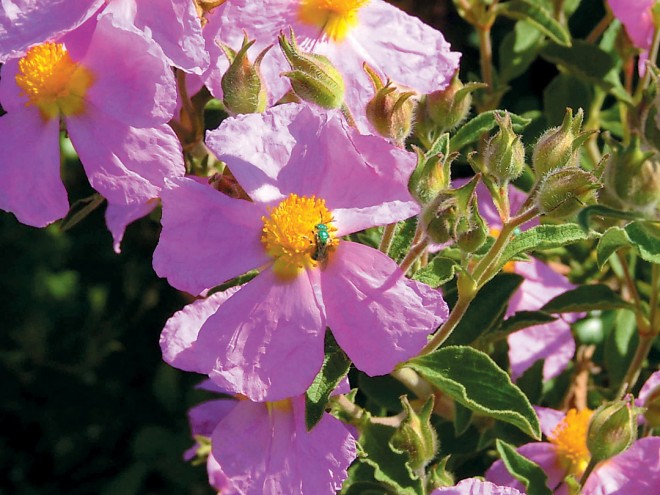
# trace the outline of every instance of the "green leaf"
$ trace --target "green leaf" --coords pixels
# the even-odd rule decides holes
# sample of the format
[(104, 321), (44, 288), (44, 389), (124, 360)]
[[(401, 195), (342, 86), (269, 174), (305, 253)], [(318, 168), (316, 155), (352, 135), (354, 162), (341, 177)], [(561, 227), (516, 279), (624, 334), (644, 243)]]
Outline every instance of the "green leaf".
[[(402, 409), (400, 397), (410, 391), (400, 382), (389, 375), (376, 376), (371, 377), (361, 372), (357, 373), (357, 386), (361, 393), (364, 394), (369, 401), (366, 406), (371, 411), (376, 413), (375, 409), (380, 408), (385, 409), (384, 414), (387, 412), (399, 413)], [(382, 412), (378, 410), (378, 415)]]
[(634, 222), (627, 225), (625, 229), (631, 241), (637, 248), (642, 258), (651, 263), (660, 264), (660, 224), (656, 222), (646, 222)]
[(546, 312), (536, 311), (518, 311), (503, 322), (499, 330), (507, 334), (526, 328), (555, 321), (557, 319)]
[(554, 125), (559, 125), (563, 120), (565, 113), (567, 107), (574, 108), (589, 108), (590, 105), (594, 98), (592, 85), (585, 82), (571, 73), (561, 73), (554, 77), (543, 91), (543, 106), (548, 123)]
[(463, 345), (470, 344), (482, 335), (499, 326), (504, 316), (510, 298), (524, 280), (522, 276), (511, 273), (503, 273), (484, 285), (468, 308), (465, 314), (444, 345)]
[(471, 423), (472, 415), (472, 410), (462, 405), (458, 402), (454, 402), (454, 425), (455, 433), (457, 437), (462, 435), (469, 427)]
[(361, 431), (359, 442), (366, 455), (360, 460), (374, 468), (374, 478), (393, 490), (396, 494), (405, 495), (420, 495), (424, 493), (421, 480), (408, 468), (409, 454), (394, 450), (389, 443), (396, 429), (389, 426), (366, 421)]
[(552, 491), (547, 486), (547, 476), (543, 470), (539, 465), (525, 457), (516, 451), (515, 447), (497, 438), (496, 443), (496, 447), (505, 466), (511, 475), (523, 484), (528, 495), (551, 495)]
[[(480, 114), (461, 126), (455, 133), (450, 142), (450, 152), (457, 152), (465, 146), (480, 139), (484, 134), (497, 127), (496, 114), (503, 119), (505, 112), (502, 110), (492, 110)], [(509, 113), (512, 123), (513, 128), (515, 132), (521, 132), (532, 120), (515, 114)]]
[(456, 270), (460, 267), (456, 261), (446, 257), (435, 256), (428, 265), (420, 269), (414, 274), (413, 279), (417, 280), (430, 286), (436, 288), (450, 281), (454, 277)]
[(634, 305), (624, 300), (616, 293), (606, 285), (598, 284), (594, 285), (583, 285), (559, 295), (552, 299), (543, 306), (540, 310), (550, 313), (563, 313), (593, 311), (593, 310), (626, 309), (634, 309)]
[(321, 369), (306, 392), (306, 401), (305, 418), (307, 430), (310, 431), (321, 419), (323, 415), (330, 396), (342, 380), (348, 373), (351, 364), (350, 360), (339, 346), (330, 331), (326, 331), (325, 336), (325, 351), (324, 360)]
[(619, 210), (602, 205), (588, 205), (579, 212), (577, 219), (578, 224), (585, 230), (589, 231), (592, 217), (607, 218), (611, 218), (625, 220), (634, 220), (643, 219), (642, 215), (636, 212)]
[(505, 83), (514, 79), (524, 73), (531, 64), (536, 58), (543, 43), (543, 37), (538, 29), (536, 29), (528, 22), (521, 21), (517, 22), (513, 30), (507, 33), (499, 47), (499, 55), (500, 65), (499, 74), (501, 83)]
[(609, 380), (610, 388), (616, 390), (623, 379), (635, 352), (638, 342), (638, 334), (636, 327), (635, 312), (626, 310), (621, 310), (616, 312), (615, 317), (615, 321), (605, 340), (604, 353), (605, 366), (609, 376)]
[(400, 260), (407, 253), (416, 230), (417, 224), (417, 217), (412, 217), (403, 222), (400, 222), (397, 226), (395, 234), (389, 252), (390, 257), (395, 260)]
[(610, 256), (621, 248), (631, 246), (631, 241), (626, 231), (620, 227), (614, 226), (606, 231), (600, 239), (596, 248), (597, 256), (597, 261), (599, 268), (602, 268), (608, 260)]
[(538, 6), (538, 3), (534, 3), (527, 0), (512, 0), (508, 2), (500, 4), (499, 13), (511, 18), (521, 20), (527, 21), (549, 38), (560, 45), (571, 46), (571, 37), (569, 32), (560, 23), (556, 21), (548, 11)]
[(419, 373), (434, 386), (471, 410), (514, 425), (527, 434), (537, 439), (542, 438), (537, 416), (527, 398), (517, 386), (511, 382), (509, 375), (505, 372), (486, 354), (473, 348), (464, 346), (452, 346), (439, 349), (427, 355), (415, 358), (406, 364)]

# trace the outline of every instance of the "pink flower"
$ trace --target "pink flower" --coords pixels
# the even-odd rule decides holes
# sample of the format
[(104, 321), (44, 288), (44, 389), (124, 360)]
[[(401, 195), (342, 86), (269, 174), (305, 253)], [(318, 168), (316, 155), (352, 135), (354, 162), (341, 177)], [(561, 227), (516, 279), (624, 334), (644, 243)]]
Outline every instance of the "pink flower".
[[(564, 370), (575, 352), (575, 343), (571, 333), (569, 323), (577, 318), (565, 316), (553, 322), (534, 326), (512, 333), (508, 336), (509, 358), (513, 379), (516, 379), (538, 360), (544, 360), (543, 373), (544, 381), (553, 378)], [(511, 271), (524, 277), (522, 284), (509, 302), (507, 317), (519, 311), (537, 311), (546, 303), (558, 295), (575, 287), (565, 277), (561, 276), (540, 260), (533, 258), (530, 262), (512, 262), (505, 267), (505, 271)], [(502, 227), (502, 222), (485, 186), (481, 182), (477, 187), (477, 195), (480, 213), (496, 235)], [(525, 193), (511, 186), (509, 192), (511, 211), (515, 214), (526, 198)], [(527, 228), (539, 224), (536, 220), (525, 224)], [(461, 185), (461, 181), (456, 181), (457, 187)]]
[[(557, 411), (537, 407), (543, 433), (549, 438), (550, 442), (536, 442), (523, 445), (517, 450), (523, 455), (535, 462), (545, 471), (548, 477), (547, 486), (557, 494), (568, 494), (568, 490), (563, 481), (567, 474), (573, 474), (579, 478), (588, 464), (590, 456), (586, 446), (586, 434), (592, 411), (586, 410), (578, 412), (573, 409), (565, 415)], [(660, 482), (660, 437), (647, 437), (636, 441), (629, 449), (610, 459), (599, 463), (589, 477), (581, 493), (588, 495), (654, 493), (654, 489)], [(502, 461), (498, 459), (485, 474), (488, 480), (500, 485), (522, 489), (522, 485), (509, 474)]]
[(219, 386), (257, 401), (278, 399), (299, 395), (309, 386), (322, 364), (326, 326), (357, 367), (371, 375), (388, 374), (396, 364), (414, 356), (426, 342), (427, 335), (443, 322), (449, 311), (439, 292), (405, 277), (396, 264), (380, 251), (339, 238), (371, 226), (391, 223), (412, 216), (419, 210), (406, 188), (408, 177), (416, 163), (413, 155), (393, 147), (380, 137), (359, 135), (346, 127), (339, 113), (321, 113), (302, 105), (283, 105), (262, 114), (247, 115), (225, 120), (219, 129), (208, 134), (207, 144), (226, 162), (251, 201), (230, 198), (212, 188), (187, 179), (171, 180), (163, 194), (162, 234), (154, 255), (154, 269), (175, 287), (195, 295), (254, 268), (261, 273), (226, 301), (203, 325), (196, 342), (203, 357), (196, 370), (207, 373)]
[[(211, 60), (211, 68), (207, 74), (206, 85), (216, 97), (222, 97), (221, 78), (228, 65), (227, 59), (214, 42), (219, 41), (235, 49), (240, 48), (245, 30), (250, 39), (257, 39), (251, 50), (255, 55), (271, 44), (276, 44), (279, 32), (293, 28), (302, 49), (325, 55), (332, 61), (344, 76), (346, 87), (346, 101), (357, 120), (365, 120), (365, 105), (373, 95), (373, 88), (362, 66), (365, 61), (383, 75), (400, 84), (425, 92), (444, 89), (457, 69), (460, 57), (459, 53), (450, 51), (450, 46), (439, 32), (382, 0), (229, 0), (209, 16), (209, 22), (204, 31)], [(279, 99), (290, 87), (288, 80), (279, 74), (290, 69), (279, 50), (273, 49), (266, 55), (261, 66), (262, 72), (271, 92), (271, 101)]]
[(656, 0), (607, 0), (612, 11), (625, 27), (626, 32), (636, 47), (642, 50), (638, 67), (640, 75), (645, 74), (645, 63), (648, 58), (648, 53), (653, 40), (654, 27), (651, 10)]
[(475, 478), (461, 480), (455, 487), (449, 487), (439, 488), (433, 491), (431, 495), (524, 495), (519, 491), (510, 487), (501, 487), (487, 481), (482, 481)]
[(164, 178), (183, 175), (184, 169), (180, 144), (168, 124), (176, 101), (176, 91), (170, 68), (159, 56), (155, 47), (140, 35), (118, 28), (109, 14), (97, 22), (92, 21), (61, 38), (32, 48), (20, 59), (12, 59), (3, 65), (0, 83), (0, 101), (7, 112), (0, 120), (0, 208), (14, 213), (21, 223), (41, 227), (65, 216), (69, 208), (67, 194), (60, 178), (60, 154), (59, 147), (60, 121), (64, 122), (69, 136), (82, 162), (91, 186), (109, 201), (107, 216), (117, 249), (127, 223), (152, 209), (163, 185)]
[[(46, 2), (35, 0), (17, 0), (0, 6), (0, 63), (10, 58), (22, 56), (29, 47), (59, 38), (63, 35), (75, 29), (98, 12), (112, 14), (117, 24), (124, 28), (145, 34), (159, 45), (170, 64), (189, 72), (199, 74), (208, 68), (209, 58), (204, 45), (200, 21), (197, 15), (194, 2), (190, 0), (51, 0)], [(102, 9), (104, 3), (108, 4)]]

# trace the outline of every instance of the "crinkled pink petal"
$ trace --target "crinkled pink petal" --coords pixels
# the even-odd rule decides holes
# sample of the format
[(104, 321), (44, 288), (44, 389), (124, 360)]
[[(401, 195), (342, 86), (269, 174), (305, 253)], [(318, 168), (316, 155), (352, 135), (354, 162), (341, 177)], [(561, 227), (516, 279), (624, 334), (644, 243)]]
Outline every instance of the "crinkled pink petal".
[(427, 342), (427, 336), (437, 328), (448, 316), (448, 309), (439, 292), (405, 277), (394, 261), (379, 251), (363, 245), (342, 240), (321, 274), (323, 300), (326, 306), (328, 324), (341, 348), (347, 353), (357, 368), (370, 375), (380, 375), (388, 373), (398, 364), (416, 355)]
[[(141, 33), (120, 28), (112, 15), (107, 14), (100, 17), (85, 56), (80, 62), (85, 67), (91, 70), (95, 78), (85, 96), (86, 100), (117, 120), (138, 127), (148, 127), (167, 122), (173, 115), (177, 97), (174, 77), (168, 63), (162, 57), (161, 50)], [(75, 39), (68, 38), (67, 47), (75, 44)]]
[[(547, 475), (547, 486), (552, 490), (562, 482), (566, 474), (566, 470), (561, 467), (554, 445), (544, 442), (536, 442), (523, 445), (516, 450), (520, 453), (540, 466)], [(524, 487), (521, 482), (512, 477), (501, 460), (497, 460), (487, 471), (485, 475), (487, 480), (501, 486), (508, 486), (524, 492)]]
[(547, 437), (549, 437), (557, 425), (564, 419), (566, 415), (564, 412), (549, 408), (538, 406), (533, 406), (538, 417), (542, 432)]
[(114, 13), (119, 22), (132, 26), (149, 33), (162, 49), (170, 64), (189, 72), (200, 74), (208, 68), (209, 60), (202, 34), (201, 24), (196, 12), (194, 3), (189, 0), (113, 0), (104, 11)]
[(239, 402), (231, 397), (224, 399), (215, 399), (201, 403), (188, 410), (188, 419), (192, 435), (194, 436), (199, 435), (210, 437), (218, 424), (222, 420), (229, 415)]
[(304, 398), (292, 399), (293, 409), (243, 401), (217, 426), (212, 438), (213, 454), (232, 483), (242, 495), (283, 494), (298, 494), (307, 493), (316, 495), (333, 494), (339, 489), (347, 475), (346, 470), (356, 456), (355, 442), (342, 423), (328, 414), (324, 414), (321, 420), (311, 432), (306, 431), (304, 419)]
[(4, 63), (0, 69), (0, 102), (5, 112), (10, 113), (24, 109), (28, 101), (27, 97), (21, 94), (22, 91), (16, 83), (16, 76), (18, 73), (18, 63), (19, 59), (12, 59)]
[(614, 14), (621, 22), (624, 26), (628, 35), (637, 48), (647, 50), (650, 48), (652, 42), (654, 29), (651, 10), (655, 0), (607, 0)]
[(262, 205), (243, 200), (233, 199), (208, 186), (187, 178), (172, 180), (161, 194), (163, 209), (161, 221), (163, 226), (159, 242), (154, 253), (153, 266), (158, 275), (167, 279), (174, 287), (196, 295), (225, 281), (271, 262), (260, 240), (263, 223), (261, 217), (267, 213)]
[(599, 464), (589, 477), (582, 491), (583, 495), (606, 495), (619, 494), (623, 495), (634, 494), (656, 494), (660, 485), (660, 437), (648, 437), (637, 440), (627, 451)]
[(69, 31), (73, 30), (94, 14), (103, 3), (103, 0), (13, 0), (1, 2), (0, 7), (0, 64), (13, 57), (22, 56), (29, 47), (52, 40)]
[(181, 176), (185, 173), (180, 143), (171, 128), (165, 123), (149, 128), (138, 128), (132, 127), (90, 106), (85, 113), (67, 118), (67, 128), (71, 139), (84, 167), (91, 186), (108, 199), (108, 203), (115, 203), (119, 205), (130, 205), (143, 204), (152, 199), (159, 197), (165, 178)]
[(660, 386), (660, 371), (656, 371), (649, 377), (642, 387), (638, 395), (638, 405), (643, 405), (647, 398), (650, 393), (658, 386)]
[(108, 204), (105, 214), (106, 225), (113, 238), (113, 249), (118, 255), (121, 251), (121, 242), (123, 238), (125, 230), (128, 225), (136, 220), (145, 216), (151, 212), (158, 204), (157, 200), (153, 199), (143, 203), (128, 205), (124, 205), (113, 203)]
[(543, 367), (543, 380), (547, 381), (557, 376), (565, 369), (575, 353), (575, 342), (568, 324), (560, 319), (553, 322), (527, 328), (510, 334), (507, 338), (509, 349), (508, 355), (512, 373), (512, 377), (515, 381), (530, 367), (538, 360), (545, 360)]
[(414, 155), (393, 146), (379, 137), (361, 135), (347, 127), (338, 112), (325, 112), (302, 105), (289, 104), (276, 107), (263, 114), (244, 115), (225, 120), (218, 130), (208, 133), (207, 144), (227, 164), (238, 181), (253, 200), (268, 203), (278, 202), (290, 193), (323, 198), (334, 216), (338, 237), (376, 225), (383, 225), (407, 218), (417, 213), (419, 209), (407, 190), (407, 181), (416, 163)]
[(234, 287), (225, 291), (216, 293), (206, 298), (195, 301), (174, 314), (166, 323), (160, 337), (160, 345), (164, 361), (173, 366), (183, 370), (207, 374), (211, 369), (202, 367), (203, 360), (199, 360), (196, 342), (201, 327), (212, 314), (232, 295), (241, 287)]
[(16, 109), (0, 117), (0, 209), (14, 213), (19, 221), (25, 224), (41, 228), (65, 216), (69, 208), (67, 193), (60, 177), (59, 124), (58, 118), (44, 121), (39, 111), (32, 107), (25, 107), (21, 109)]
[(430, 495), (523, 495), (525, 494), (514, 488), (498, 486), (490, 482), (473, 478), (461, 480), (455, 487), (449, 487), (439, 488), (433, 491)]
[(529, 310), (532, 311), (540, 309), (542, 306), (555, 297), (575, 287), (567, 278), (557, 273), (549, 266), (539, 260), (533, 259), (529, 262), (515, 262), (515, 273), (523, 276), (524, 280), (519, 289), (511, 299), (507, 313), (508, 316), (517, 311)]
[(210, 378), (220, 386), (256, 401), (274, 401), (304, 393), (311, 383), (322, 365), (324, 350), (325, 317), (311, 278), (314, 273), (304, 272), (290, 281), (280, 281), (272, 270), (265, 270), (226, 301), (202, 326), (196, 344), (203, 366), (211, 366)]

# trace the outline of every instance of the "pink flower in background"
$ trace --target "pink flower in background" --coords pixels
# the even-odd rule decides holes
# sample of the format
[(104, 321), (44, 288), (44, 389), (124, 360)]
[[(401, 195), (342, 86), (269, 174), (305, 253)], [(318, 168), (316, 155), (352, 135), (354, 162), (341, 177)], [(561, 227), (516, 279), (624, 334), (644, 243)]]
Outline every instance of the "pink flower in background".
[(434, 490), (430, 495), (525, 495), (512, 487), (501, 487), (487, 481), (483, 481), (475, 478), (461, 480), (455, 487), (445, 487)]
[[(450, 51), (450, 47), (440, 32), (382, 0), (229, 0), (210, 15), (204, 33), (211, 58), (211, 65), (205, 83), (216, 97), (222, 98), (221, 78), (228, 65), (227, 59), (216, 45), (216, 40), (236, 49), (240, 48), (245, 31), (250, 39), (257, 39), (251, 50), (255, 55), (268, 46), (277, 43), (277, 36), (292, 27), (302, 49), (328, 56), (344, 77), (346, 86), (346, 102), (358, 121), (364, 120), (366, 102), (373, 96), (373, 88), (362, 66), (365, 61), (383, 75), (400, 84), (425, 92), (444, 89), (457, 69), (460, 57), (459, 53)], [(279, 49), (273, 49), (264, 58), (261, 69), (271, 92), (271, 101), (276, 101), (290, 88), (288, 80), (279, 74), (290, 69)]]
[(321, 367), (324, 350), (324, 334), (327, 327), (358, 368), (371, 375), (388, 374), (395, 365), (415, 355), (426, 344), (427, 336), (444, 321), (449, 311), (439, 292), (405, 277), (394, 261), (379, 251), (339, 238), (369, 227), (391, 223), (414, 215), (419, 209), (407, 190), (407, 180), (416, 163), (414, 155), (393, 147), (380, 137), (359, 135), (344, 124), (339, 113), (321, 113), (303, 105), (283, 105), (264, 113), (226, 119), (218, 130), (210, 132), (206, 142), (228, 166), (252, 201), (230, 198), (212, 188), (188, 179), (171, 180), (163, 194), (162, 234), (154, 255), (154, 269), (175, 287), (196, 295), (254, 268), (261, 272), (231, 297), (204, 322), (196, 342), (202, 358), (196, 371), (207, 373), (219, 386), (258, 401), (295, 397), (306, 390)]
[[(541, 324), (511, 333), (508, 337), (509, 351), (509, 359), (513, 379), (516, 379), (538, 360), (544, 360), (543, 379), (548, 380), (556, 376), (564, 370), (575, 352), (575, 344), (569, 324), (577, 318), (566, 315), (550, 323)], [(504, 268), (525, 277), (522, 284), (510, 300), (506, 316), (510, 316), (519, 311), (537, 311), (546, 303), (558, 295), (575, 287), (567, 279), (539, 260), (533, 258), (528, 262), (513, 262)], [(481, 183), (477, 187), (477, 195), (480, 213), (495, 235), (501, 230), (502, 222), (485, 185)], [(509, 192), (511, 211), (515, 213), (527, 197), (525, 193), (511, 186)], [(525, 224), (526, 228), (539, 224), (536, 220)], [(461, 185), (462, 181), (456, 181), (457, 187)]]
[(126, 223), (144, 214), (154, 207), (165, 178), (183, 175), (184, 169), (180, 143), (168, 124), (176, 101), (176, 89), (171, 71), (154, 46), (138, 34), (118, 28), (109, 14), (57, 40), (33, 47), (20, 59), (11, 59), (3, 65), (0, 83), (0, 103), (8, 113), (0, 118), (0, 208), (14, 213), (21, 223), (41, 227), (65, 216), (69, 208), (67, 194), (60, 177), (60, 125), (62, 121), (79, 156), (92, 187), (108, 200), (108, 223), (118, 248)]
[(626, 32), (636, 47), (642, 50), (639, 62), (639, 72), (642, 76), (646, 71), (645, 64), (653, 39), (654, 28), (651, 11), (656, 0), (608, 0), (609, 5), (613, 13), (621, 22), (625, 28)]
[[(573, 409), (566, 414), (549, 409), (537, 408), (542, 430), (550, 442), (536, 442), (523, 445), (517, 449), (523, 455), (538, 464), (545, 472), (548, 477), (547, 486), (559, 495), (568, 494), (568, 488), (563, 482), (566, 475), (573, 474), (579, 478), (588, 464), (590, 457), (586, 444), (587, 428), (592, 411), (586, 410), (578, 412)], [(626, 494), (654, 493), (655, 488), (660, 484), (660, 437), (647, 437), (638, 440), (627, 450), (606, 461), (599, 463), (589, 477), (581, 493), (585, 495)], [(485, 474), (487, 479), (499, 485), (523, 489), (522, 484), (509, 474), (502, 461), (498, 459)]]

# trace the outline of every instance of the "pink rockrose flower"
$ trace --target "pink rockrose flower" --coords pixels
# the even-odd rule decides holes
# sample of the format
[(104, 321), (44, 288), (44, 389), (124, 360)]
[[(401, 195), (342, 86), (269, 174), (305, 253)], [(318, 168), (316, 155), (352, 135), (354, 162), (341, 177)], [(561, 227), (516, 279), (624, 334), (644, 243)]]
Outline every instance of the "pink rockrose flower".
[(202, 358), (197, 371), (207, 373), (219, 386), (258, 401), (294, 397), (306, 390), (321, 367), (324, 351), (324, 336), (327, 326), (356, 367), (373, 376), (391, 372), (395, 365), (414, 356), (426, 344), (427, 336), (447, 318), (448, 309), (439, 292), (405, 277), (394, 261), (375, 249), (342, 238), (352, 232), (405, 219), (420, 211), (407, 190), (407, 180), (415, 165), (414, 155), (390, 145), (380, 137), (360, 135), (345, 125), (339, 112), (324, 113), (303, 105), (288, 104), (264, 112), (227, 119), (207, 136), (207, 144), (228, 166), (250, 200), (231, 198), (208, 186), (186, 178), (170, 180), (163, 194), (162, 233), (152, 261), (155, 271), (179, 289), (196, 295), (255, 268), (261, 272), (230, 298), (203, 324), (197, 340)]
[(139, 34), (118, 28), (109, 14), (97, 21), (92, 21), (58, 40), (33, 47), (21, 59), (11, 59), (3, 65), (0, 83), (0, 102), (8, 114), (0, 117), (0, 209), (14, 213), (21, 223), (42, 227), (65, 216), (69, 208), (67, 194), (60, 176), (60, 125), (64, 125), (84, 168), (91, 186), (108, 200), (107, 223), (113, 235), (117, 249), (127, 222), (145, 214), (155, 206), (165, 178), (183, 175), (184, 169), (181, 145), (168, 123), (176, 102), (176, 89), (170, 68), (161, 58), (154, 45)]
[[(566, 315), (552, 322), (538, 325), (511, 333), (507, 339), (509, 347), (508, 355), (513, 379), (517, 379), (538, 360), (544, 360), (543, 371), (543, 379), (548, 380), (560, 374), (567, 366), (575, 353), (575, 344), (569, 324), (577, 318), (573, 315)], [(510, 300), (506, 316), (510, 316), (519, 311), (536, 311), (553, 298), (575, 287), (565, 277), (557, 273), (546, 264), (533, 257), (529, 262), (519, 261), (507, 263), (503, 270), (519, 274), (524, 277), (522, 284)], [(492, 234), (497, 235), (502, 228), (502, 222), (486, 186), (480, 182), (476, 189), (477, 198), (480, 213), (489, 226)], [(527, 194), (509, 185), (510, 210), (515, 214), (526, 198)], [(523, 229), (538, 225), (538, 219), (523, 224)], [(466, 182), (459, 180), (454, 183), (458, 188)]]
[(31, 0), (16, 0), (11, 2), (3, 2), (0, 6), (0, 62), (24, 55), (28, 48), (48, 41), (52, 41), (73, 30), (95, 15), (109, 13), (113, 15), (116, 23), (127, 29), (134, 29), (154, 40), (162, 50), (169, 63), (188, 72), (200, 74), (208, 68), (209, 58), (202, 35), (201, 23), (192, 0), (51, 0), (47, 1)]
[[(538, 464), (547, 474), (547, 486), (557, 495), (568, 495), (568, 488), (563, 480), (570, 473), (579, 479), (589, 463), (590, 457), (586, 442), (588, 427), (593, 411), (571, 409), (566, 414), (549, 409), (536, 407), (543, 432), (549, 441), (528, 443), (518, 448), (518, 452)], [(627, 450), (605, 461), (599, 463), (589, 477), (581, 492), (585, 495), (634, 494), (653, 493), (660, 483), (660, 437), (647, 437), (638, 440)], [(524, 489), (521, 483), (513, 478), (508, 472), (502, 461), (498, 460), (489, 469), (485, 475), (488, 480), (499, 485), (513, 487), (520, 490)]]
[(641, 76), (644, 74), (646, 69), (645, 65), (653, 39), (654, 28), (651, 10), (656, 0), (608, 0), (608, 3), (614, 15), (620, 20), (633, 44), (642, 51), (639, 61), (638, 69)]
[(525, 495), (515, 488), (498, 486), (490, 482), (473, 478), (461, 480), (456, 486), (439, 488), (433, 491), (430, 495)]
[[(228, 0), (208, 16), (209, 21), (203, 32), (212, 61), (206, 79), (206, 84), (215, 97), (222, 98), (221, 78), (228, 66), (228, 60), (216, 43), (221, 42), (236, 50), (240, 48), (245, 31), (250, 40), (257, 40), (251, 50), (256, 55), (269, 45), (277, 44), (277, 35), (293, 28), (301, 49), (327, 56), (343, 75), (346, 88), (345, 101), (358, 122), (366, 122), (365, 106), (374, 93), (370, 80), (362, 68), (365, 61), (385, 78), (424, 93), (445, 88), (458, 68), (460, 53), (450, 51), (450, 46), (441, 33), (382, 0)], [(261, 66), (262, 73), (270, 91), (271, 102), (275, 101), (290, 89), (289, 80), (279, 74), (290, 69), (283, 55), (278, 49), (272, 49), (265, 57)]]

